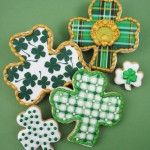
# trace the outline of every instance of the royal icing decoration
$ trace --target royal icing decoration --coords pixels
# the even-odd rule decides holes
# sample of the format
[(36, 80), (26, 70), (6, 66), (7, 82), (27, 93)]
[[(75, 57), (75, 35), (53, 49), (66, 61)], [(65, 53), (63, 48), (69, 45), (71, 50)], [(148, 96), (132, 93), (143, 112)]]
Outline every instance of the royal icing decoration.
[(125, 63), (124, 61), (123, 68), (123, 69), (120, 68), (116, 69), (115, 74), (116, 75), (115, 78), (115, 83), (119, 85), (125, 84), (123, 85), (125, 85), (125, 89), (130, 91), (132, 88), (132, 86), (136, 87), (140, 87), (142, 84), (142, 80), (144, 76), (143, 72), (137, 70), (139, 70), (139, 64), (137, 63), (130, 62), (126, 61)]
[(10, 42), (10, 46), (13, 52), (18, 57), (19, 57), (21, 62), (9, 64), (4, 71), (4, 79), (8, 85), (10, 85), (15, 91), (16, 97), (18, 101), (22, 104), (26, 105), (37, 104), (43, 97), (46, 93), (50, 93), (50, 91), (54, 88), (65, 85), (68, 85), (69, 82), (71, 82), (72, 75), (80, 68), (86, 67), (86, 63), (83, 60), (82, 54), (80, 49), (75, 43), (68, 41), (63, 43), (55, 50), (52, 49), (53, 41), (53, 36), (51, 30), (47, 27), (43, 25), (39, 25), (33, 27), (31, 31), (26, 32), (15, 35), (11, 37)]
[(68, 140), (75, 143), (81, 144), (85, 146), (92, 147), (96, 142), (98, 138), (99, 134), (99, 126), (103, 125), (106, 126), (111, 126), (117, 123), (120, 119), (123, 106), (123, 104), (122, 97), (117, 93), (112, 92), (108, 93), (105, 93), (105, 89), (107, 85), (107, 81), (106, 78), (103, 73), (99, 72), (92, 72), (85, 70), (81, 69), (76, 72), (73, 77), (73, 90), (72, 90), (68, 88), (60, 88), (54, 89), (50, 96), (50, 103), (52, 106), (52, 113), (54, 118), (58, 121), (62, 123), (70, 123), (74, 121), (76, 121), (76, 126), (75, 128), (70, 135), (69, 134)]
[(128, 53), (133, 51), (138, 47), (139, 39), (140, 24), (135, 20), (130, 17), (121, 18), (122, 11), (122, 7), (118, 0), (92, 0), (92, 2), (90, 6), (88, 11), (89, 17), (88, 19), (80, 17), (71, 19), (70, 23), (69, 24), (69, 29), (70, 35), (72, 40), (78, 44), (81, 48), (83, 50), (88, 50), (92, 49), (94, 50), (94, 54), (89, 65), (92, 69), (100, 70), (104, 71), (111, 72), (115, 69), (117, 61), (117, 54), (120, 53)]
[(19, 132), (18, 135), (18, 139), (22, 144), (25, 150), (35, 150), (39, 148), (41, 146), (43, 150), (53, 150), (53, 148), (50, 143), (54, 143), (59, 141), (60, 139), (60, 132), (59, 132), (57, 123), (54, 120), (50, 119), (46, 121), (43, 121), (40, 109), (36, 106), (32, 106), (25, 111), (27, 112), (20, 113), (17, 118), (17, 123), (24, 128), (24, 129)]

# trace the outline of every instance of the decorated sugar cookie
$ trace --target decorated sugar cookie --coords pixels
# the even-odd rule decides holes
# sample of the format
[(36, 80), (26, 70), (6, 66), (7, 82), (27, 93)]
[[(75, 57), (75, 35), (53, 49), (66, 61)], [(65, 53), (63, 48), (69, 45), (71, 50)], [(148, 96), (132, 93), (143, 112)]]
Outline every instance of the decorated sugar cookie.
[(138, 47), (139, 41), (139, 37), (140, 25), (136, 20), (129, 17), (121, 18), (122, 11), (122, 7), (118, 0), (92, 0), (92, 2), (88, 10), (89, 18), (84, 18), (80, 17), (71, 19), (70, 23), (69, 24), (69, 29), (70, 35), (72, 40), (78, 44), (81, 48), (81, 49), (86, 51), (87, 50), (92, 49), (94, 50), (94, 54), (92, 59), (89, 65), (92, 69), (100, 70), (104, 71), (111, 72), (115, 69), (117, 61), (117, 54), (120, 53), (128, 53), (133, 51)]
[(125, 85), (125, 89), (130, 91), (132, 88), (132, 86), (136, 87), (140, 87), (142, 84), (142, 80), (144, 76), (143, 72), (139, 71), (139, 65), (138, 63), (126, 61), (126, 62), (123, 63), (123, 69), (120, 68), (116, 69), (115, 74), (115, 80), (114, 80), (116, 84), (121, 85), (125, 84), (123, 85)]
[(17, 123), (24, 128), (24, 129), (19, 132), (18, 135), (18, 139), (22, 144), (25, 150), (36, 150), (41, 146), (43, 150), (53, 150), (53, 148), (50, 143), (54, 143), (59, 141), (60, 139), (60, 132), (59, 132), (57, 123), (54, 120), (50, 119), (46, 121), (43, 121), (40, 109), (36, 106), (33, 106), (29, 108), (24, 112), (20, 113), (17, 118)]
[(50, 96), (50, 103), (52, 106), (52, 113), (54, 118), (58, 121), (62, 123), (70, 123), (74, 121), (76, 121), (76, 126), (75, 128), (70, 135), (69, 134), (68, 140), (75, 143), (81, 144), (85, 146), (91, 147), (95, 144), (98, 139), (100, 130), (99, 128), (101, 125), (106, 126), (111, 126), (117, 123), (120, 119), (123, 106), (123, 104), (122, 97), (117, 93), (112, 92), (108, 93), (106, 93), (105, 89), (107, 85), (107, 81), (106, 78), (103, 73), (99, 72), (92, 72), (85, 70), (79, 70), (74, 74), (73, 79), (73, 90), (72, 90), (68, 88), (58, 88), (53, 90)]
[(16, 97), (18, 101), (22, 104), (27, 105), (36, 104), (42, 99), (45, 94), (50, 92), (54, 88), (59, 86), (68, 85), (71, 81), (72, 76), (78, 69), (83, 67), (87, 68), (85, 63), (83, 60), (81, 51), (79, 47), (74, 43), (70, 41), (65, 42), (60, 45), (56, 50), (52, 49), (53, 45), (53, 36), (51, 30), (47, 26), (43, 25), (33, 26), (32, 30), (22, 33), (17, 34), (11, 37), (10, 42), (10, 46), (14, 54), (20, 59), (20, 63), (12, 63), (7, 66), (4, 71), (4, 79), (8, 85), (10, 85), (15, 91)]

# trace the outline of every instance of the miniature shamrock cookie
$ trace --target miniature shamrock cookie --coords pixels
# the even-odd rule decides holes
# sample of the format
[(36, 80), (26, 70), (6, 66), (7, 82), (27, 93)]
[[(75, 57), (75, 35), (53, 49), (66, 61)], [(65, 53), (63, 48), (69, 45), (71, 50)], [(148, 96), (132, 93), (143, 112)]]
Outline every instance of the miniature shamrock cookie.
[(57, 142), (60, 140), (60, 132), (59, 132), (57, 123), (54, 120), (50, 119), (46, 121), (43, 121), (40, 109), (36, 106), (33, 106), (29, 108), (24, 112), (20, 113), (17, 118), (17, 123), (21, 126), (25, 128), (19, 132), (18, 135), (18, 139), (22, 144), (25, 150), (35, 150), (39, 148), (41, 146), (43, 150), (53, 150), (53, 147), (49, 144)]
[(90, 6), (88, 11), (89, 17), (88, 19), (80, 17), (71, 19), (71, 20), (68, 27), (70, 33), (71, 39), (75, 42), (80, 46), (82, 50), (87, 50), (92, 49), (94, 50), (94, 54), (89, 65), (92, 69), (100, 70), (108, 72), (112, 72), (115, 69), (117, 61), (117, 54), (120, 53), (128, 53), (133, 51), (138, 47), (139, 41), (139, 37), (140, 25), (136, 20), (129, 17), (121, 18), (122, 11), (122, 7), (118, 0), (92, 0), (92, 2)]
[(135, 63), (127, 61), (123, 63), (123, 69), (120, 68), (116, 69), (115, 73), (116, 77), (115, 75), (115, 80), (114, 80), (116, 84), (120, 85), (124, 84), (125, 85), (125, 89), (130, 91), (133, 85), (135, 87), (140, 87), (142, 84), (142, 80), (144, 76), (143, 72), (137, 70), (139, 70), (139, 64), (137, 63)]
[(117, 93), (112, 92), (108, 93), (104, 92), (107, 85), (107, 81), (106, 78), (103, 73), (99, 72), (92, 72), (85, 70), (79, 70), (74, 74), (73, 79), (73, 90), (71, 90), (67, 88), (57, 88), (53, 90), (50, 96), (50, 103), (52, 106), (52, 113), (54, 118), (58, 121), (62, 123), (70, 123), (74, 121), (76, 121), (76, 126), (75, 128), (69, 136), (68, 139), (69, 141), (80, 144), (85, 146), (92, 147), (96, 142), (98, 138), (99, 134), (99, 126), (103, 125), (106, 126), (111, 126), (117, 123), (120, 119), (123, 106), (123, 104), (122, 97)]
[(83, 60), (82, 53), (79, 47), (73, 42), (67, 41), (63, 43), (55, 50), (52, 49), (53, 45), (53, 36), (51, 30), (47, 26), (43, 25), (37, 25), (32, 28), (32, 30), (22, 33), (17, 34), (11, 37), (10, 42), (10, 46), (14, 54), (20, 59), (20, 63), (12, 63), (7, 66), (4, 71), (4, 79), (8, 85), (10, 85), (15, 91), (16, 97), (18, 101), (22, 104), (27, 105), (36, 104), (42, 99), (45, 94), (50, 92), (54, 88), (59, 86), (68, 85), (69, 82), (71, 82), (72, 75), (80, 68), (86, 67), (86, 63)]

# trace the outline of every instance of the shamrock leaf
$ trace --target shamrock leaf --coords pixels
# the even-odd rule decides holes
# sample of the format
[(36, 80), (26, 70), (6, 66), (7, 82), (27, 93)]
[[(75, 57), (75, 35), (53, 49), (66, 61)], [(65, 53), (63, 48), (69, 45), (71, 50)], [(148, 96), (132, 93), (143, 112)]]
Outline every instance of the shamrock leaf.
[(27, 50), (28, 46), (28, 44), (27, 43), (23, 43), (25, 42), (25, 38), (21, 38), (19, 39), (15, 39), (13, 43), (15, 47), (17, 52), (20, 52), (22, 50)]
[(72, 54), (71, 50), (68, 50), (64, 49), (60, 52), (61, 53), (57, 55), (58, 60), (63, 60), (63, 58), (66, 62), (69, 61), (70, 58), (69, 58)]
[(29, 100), (30, 99), (30, 95), (33, 93), (31, 89), (27, 89), (25, 86), (21, 86), (23, 87), (20, 87), (20, 92), (18, 96), (20, 97), (18, 98)]
[(74, 74), (78, 69), (77, 67), (75, 68), (70, 65), (67, 65), (65, 68), (66, 72), (64, 74), (65, 77), (71, 77), (71, 79)]
[(11, 68), (8, 72), (8, 79), (11, 83), (14, 79), (18, 79), (19, 78), (19, 74), (17, 73), (17, 69), (18, 68), (15, 67)]
[(63, 79), (63, 76), (62, 75), (58, 75), (56, 78), (56, 76), (52, 76), (51, 80), (53, 81), (52, 87), (55, 88), (61, 86), (63, 86), (65, 82)]
[(78, 61), (76, 65), (78, 68), (82, 68), (83, 67), (81, 63), (79, 62)]
[(48, 34), (46, 30), (43, 30), (42, 33), (43, 35), (40, 39), (42, 43), (46, 43), (48, 38)]
[(26, 61), (25, 63), (19, 66), (18, 65), (18, 70), (21, 71), (23, 71), (23, 69), (29, 69), (31, 64), (30, 63)]
[(31, 73), (27, 72), (25, 75), (25, 81), (24, 79), (23, 83), (25, 86), (32, 85), (30, 86), (34, 87), (36, 83), (34, 82), (37, 80), (37, 76), (35, 75), (31, 75)]
[(41, 45), (40, 44), (37, 48), (33, 48), (31, 52), (32, 52), (33, 55), (35, 55), (35, 59), (39, 59), (41, 57), (45, 57), (45, 53), (46, 54), (43, 49), (45, 48)]
[(46, 88), (49, 84), (50, 86), (50, 81), (47, 80), (49, 79), (45, 76), (43, 76), (41, 80), (38, 81), (38, 86), (39, 84), (42, 88)]
[(38, 36), (41, 34), (39, 30), (34, 31), (31, 35), (30, 35), (26, 37), (26, 40), (29, 41), (33, 40), (35, 42), (39, 41), (38, 40)]
[(51, 58), (50, 61), (45, 63), (45, 67), (49, 68), (48, 69), (48, 72), (51, 73), (53, 73), (55, 71), (59, 71), (61, 66), (57, 63), (57, 59), (55, 58)]

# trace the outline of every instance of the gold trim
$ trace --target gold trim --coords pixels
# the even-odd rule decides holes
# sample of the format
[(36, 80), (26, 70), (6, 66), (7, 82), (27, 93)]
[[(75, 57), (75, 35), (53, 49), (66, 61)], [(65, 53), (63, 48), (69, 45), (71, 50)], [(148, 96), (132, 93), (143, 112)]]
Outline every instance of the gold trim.
[[(91, 30), (91, 36), (93, 40), (96, 44), (96, 45), (101, 46), (111, 46), (118, 38), (120, 34), (120, 32), (117, 26), (114, 22), (115, 21), (109, 20), (98, 20), (93, 26)], [(108, 33), (104, 34), (102, 30), (103, 29), (105, 28), (111, 31), (108, 31), (112, 33), (106, 34)], [(109, 36), (111, 36), (110, 39), (109, 38), (108, 40)], [(98, 35), (101, 34), (101, 36)]]
[[(125, 49), (121, 48), (114, 52), (115, 51), (109, 50), (109, 52), (113, 52), (114, 54), (114, 56), (111, 68), (110, 69), (106, 69), (94, 66), (93, 65), (95, 62), (95, 60), (97, 57), (96, 53), (97, 55), (98, 50), (97, 46), (93, 45), (90, 46), (80, 47), (82, 51), (87, 51), (91, 49), (95, 50), (94, 51), (94, 54), (92, 58), (90, 64), (89, 62), (89, 67), (91, 67), (91, 69), (107, 72), (113, 72), (116, 66), (117, 60), (116, 58), (115, 60), (115, 56), (116, 57), (118, 53), (128, 53), (132, 52), (136, 50), (139, 44), (139, 37), (140, 27), (140, 23), (136, 20), (131, 17), (127, 17), (121, 18), (122, 11), (122, 7), (119, 1), (117, 0), (101, 0), (104, 1), (112, 2), (113, 1), (117, 3), (118, 5), (119, 10), (117, 14), (117, 16), (115, 20), (117, 22), (121, 21), (126, 20), (126, 19), (131, 21), (136, 24), (137, 28), (137, 31), (134, 33), (135, 37), (135, 44), (133, 48)], [(70, 21), (68, 25), (68, 28), (70, 36), (70, 40), (72, 40), (73, 42), (74, 34), (71, 27), (74, 20), (81, 20), (89, 22), (92, 21), (92, 7), (96, 1), (97, 0), (92, 0), (92, 1), (89, 7), (88, 12), (89, 18), (77, 17), (70, 19)]]
[[(82, 51), (81, 50), (77, 44), (70, 40), (71, 41), (66, 41), (60, 44), (55, 50), (51, 47), (53, 47), (53, 35), (51, 29), (48, 28), (48, 26), (40, 24), (41, 25), (36, 25), (32, 27), (32, 29), (26, 32), (24, 32), (14, 35), (10, 38), (9, 45), (13, 54), (19, 58), (19, 62), (17, 63), (11, 63), (6, 66), (3, 72), (4, 80), (6, 84), (15, 90), (15, 95), (17, 100), (21, 105), (30, 106), (38, 103), (42, 100), (45, 95), (50, 93), (51, 91), (51, 89), (45, 89), (41, 90), (38, 97), (32, 101), (34, 102), (22, 102), (18, 95), (19, 93), (19, 92), (16, 86), (9, 81), (7, 80), (8, 76), (7, 72), (11, 67), (18, 66), (24, 64), (25, 61), (23, 57), (18, 53), (13, 45), (14, 38), (15, 39), (21, 37), (27, 36), (32, 34), (34, 30), (41, 27), (42, 28), (46, 29), (48, 32), (48, 50), (50, 55), (55, 55), (59, 53), (65, 46), (69, 45), (73, 47), (74, 47), (78, 54), (79, 60), (85, 69), (91, 70), (90, 69), (86, 64), (82, 55)], [(67, 87), (71, 84), (71, 82), (67, 82), (63, 85)]]

